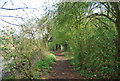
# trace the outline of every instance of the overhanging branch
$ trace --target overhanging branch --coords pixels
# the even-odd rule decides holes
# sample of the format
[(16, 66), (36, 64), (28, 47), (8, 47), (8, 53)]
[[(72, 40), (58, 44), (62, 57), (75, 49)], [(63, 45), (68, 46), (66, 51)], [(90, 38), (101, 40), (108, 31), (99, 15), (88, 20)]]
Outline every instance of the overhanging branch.
[(7, 17), (18, 18), (23, 20), (25, 18), (14, 16), (12, 16), (0, 15), (0, 17)]
[(0, 18), (0, 20), (11, 25), (19, 26), (21, 25), (13, 24)]
[(107, 18), (114, 23), (115, 23), (115, 20), (108, 16), (104, 14), (99, 14), (97, 13), (87, 16), (88, 19), (89, 17), (92, 18), (96, 16), (103, 16)]
[(12, 8), (14, 9), (10, 8), (6, 8), (0, 7), (0, 9), (7, 10), (16, 10), (27, 9), (37, 9), (35, 8), (27, 8), (29, 7), (21, 8)]

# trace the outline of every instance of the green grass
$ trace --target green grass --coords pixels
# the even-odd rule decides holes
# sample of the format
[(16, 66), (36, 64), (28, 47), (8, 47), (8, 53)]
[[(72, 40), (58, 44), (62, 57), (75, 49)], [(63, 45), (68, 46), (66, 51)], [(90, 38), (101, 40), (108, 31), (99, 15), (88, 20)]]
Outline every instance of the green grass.
[(51, 54), (55, 54), (55, 52), (54, 51), (50, 51)]
[(50, 69), (50, 65), (52, 65), (56, 60), (56, 58), (54, 54), (51, 53), (44, 56), (46, 57), (42, 60), (41, 61), (37, 61), (34, 65), (35, 69), (37, 69), (37, 70), (34, 76), (35, 79), (39, 79), (39, 75), (44, 75), (45, 77), (47, 73)]
[(49, 67), (56, 59), (55, 55), (51, 54), (47, 55), (46, 55), (44, 59), (41, 61), (37, 61), (35, 64), (35, 68), (40, 69), (49, 69), (51, 67)]

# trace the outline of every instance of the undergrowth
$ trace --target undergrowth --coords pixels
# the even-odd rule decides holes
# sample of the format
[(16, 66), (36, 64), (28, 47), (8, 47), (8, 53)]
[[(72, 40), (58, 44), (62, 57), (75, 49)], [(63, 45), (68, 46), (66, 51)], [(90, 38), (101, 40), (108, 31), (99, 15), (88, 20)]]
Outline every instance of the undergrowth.
[(68, 52), (64, 52), (61, 54), (64, 54), (66, 58), (67, 56), (70, 60), (71, 65), (73, 65), (75, 70), (81, 74), (84, 78), (89, 79), (109, 79), (113, 77), (111, 76), (110, 78), (110, 74), (114, 74), (114, 69), (110, 68), (106, 66), (105, 68), (105, 66), (101, 66), (102, 70), (101, 68), (100, 71), (98, 71), (89, 67), (85, 66), (86, 65), (81, 65), (79, 62), (78, 56), (77, 58), (73, 55), (72, 55)]
[[(37, 61), (35, 62), (32, 70), (31, 70), (34, 76), (32, 77), (35, 79), (41, 79), (40, 75), (41, 76), (45, 76), (48, 70), (49, 72), (50, 68), (50, 64), (51, 66), (56, 60), (56, 58), (54, 54), (52, 53), (47, 54), (45, 55), (43, 60), (39, 61)], [(4, 78), (5, 80), (10, 79), (16, 79), (18, 77), (22, 76), (22, 75), (15, 73), (17, 74), (12, 74)], [(23, 77), (23, 78), (27, 79), (24, 77)]]
[(37, 76), (42, 75), (40, 76), (45, 75), (46, 75), (47, 71), (51, 70), (50, 69), (50, 65), (52, 65), (56, 60), (56, 58), (54, 54), (47, 54), (43, 60), (39, 61), (36, 62), (34, 66), (37, 71), (35, 71), (39, 73), (33, 77), (36, 78), (40, 78)]

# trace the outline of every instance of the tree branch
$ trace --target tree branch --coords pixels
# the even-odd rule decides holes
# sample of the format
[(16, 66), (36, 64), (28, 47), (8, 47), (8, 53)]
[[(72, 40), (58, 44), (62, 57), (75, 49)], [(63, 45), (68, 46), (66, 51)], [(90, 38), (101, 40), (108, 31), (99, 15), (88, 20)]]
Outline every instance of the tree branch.
[(11, 25), (19, 26), (21, 25), (13, 24), (0, 18), (0, 20)]
[(16, 10), (27, 9), (37, 9), (35, 8), (30, 8), (26, 7), (22, 8), (4, 8), (0, 7), (0, 9), (7, 10)]
[(116, 17), (116, 12), (113, 11), (115, 11), (111, 5), (107, 2), (105, 3), (101, 3), (102, 5), (106, 7), (106, 8), (112, 15)]
[(109, 29), (110, 26), (106, 23), (101, 20), (102, 19), (96, 18), (94, 19), (96, 19), (100, 22), (103, 23), (105, 28), (109, 30), (110, 28)]
[(1, 8), (3, 8), (7, 2), (5, 2), (2, 6)]
[(0, 17), (9, 17), (18, 18), (23, 20), (25, 18), (14, 16), (12, 16), (0, 15)]
[(108, 16), (104, 14), (100, 14), (97, 13), (87, 16), (87, 18), (97, 16), (103, 16), (107, 18), (114, 23), (115, 23), (115, 20)]

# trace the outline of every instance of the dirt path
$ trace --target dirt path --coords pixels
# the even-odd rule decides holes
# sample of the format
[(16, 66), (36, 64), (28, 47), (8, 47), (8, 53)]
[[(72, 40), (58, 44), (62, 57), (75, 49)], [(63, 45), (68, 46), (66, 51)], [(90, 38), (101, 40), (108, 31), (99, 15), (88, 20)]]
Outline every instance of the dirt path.
[(74, 67), (70, 65), (68, 58), (64, 57), (60, 52), (59, 50), (57, 53), (56, 51), (56, 55), (57, 61), (56, 60), (55, 64), (52, 65), (52, 69), (48, 75), (48, 79), (81, 79), (82, 78), (80, 74), (76, 72), (73, 68)]

